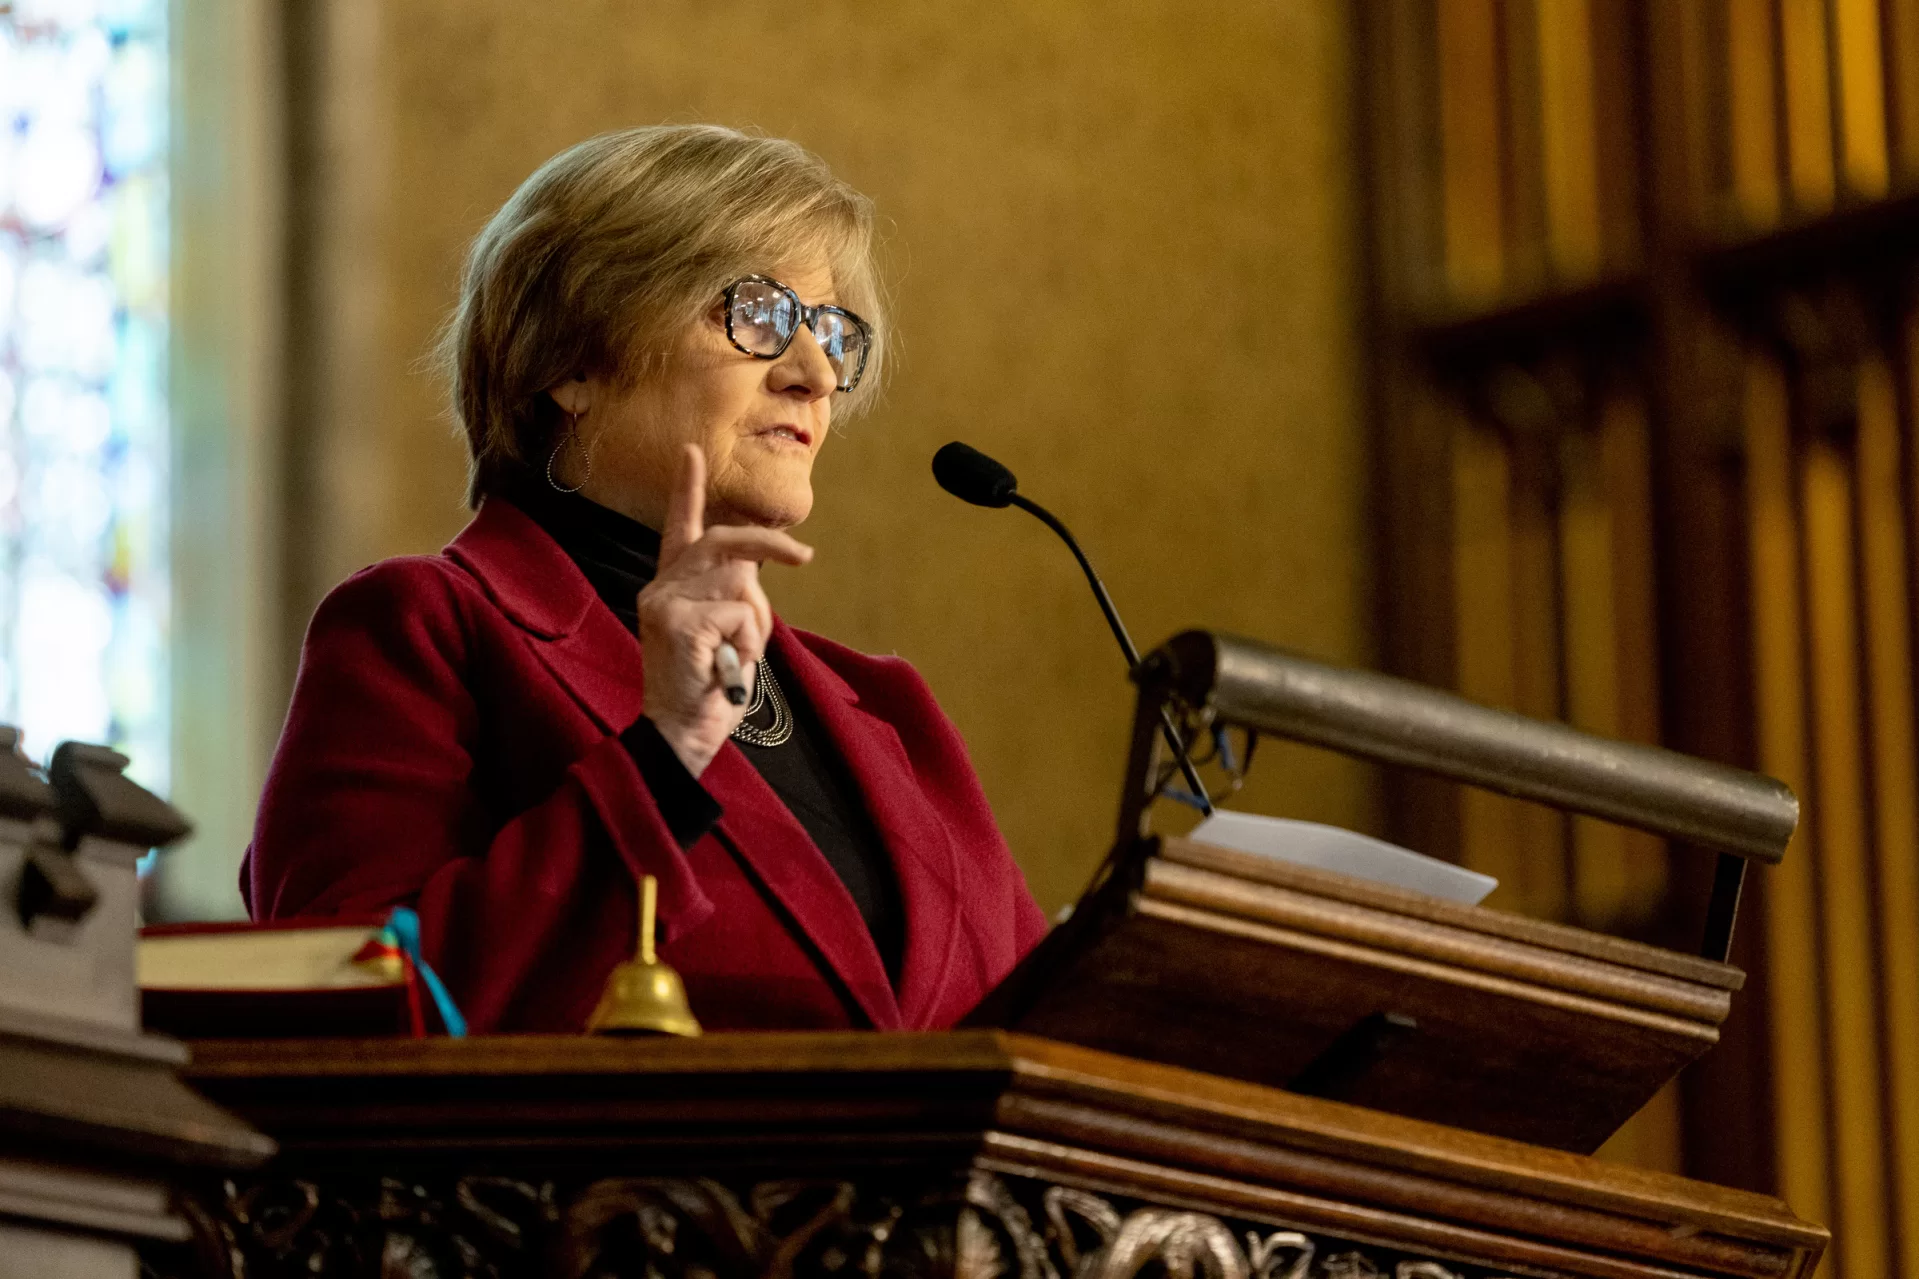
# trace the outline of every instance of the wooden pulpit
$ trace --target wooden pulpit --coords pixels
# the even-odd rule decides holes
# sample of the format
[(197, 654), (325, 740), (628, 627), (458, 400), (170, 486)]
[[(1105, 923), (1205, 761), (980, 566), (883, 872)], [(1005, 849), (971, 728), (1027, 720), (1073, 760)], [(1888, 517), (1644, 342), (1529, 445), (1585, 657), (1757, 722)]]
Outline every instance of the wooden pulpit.
[(1581, 1153), (1593, 1152), (1675, 1075), (1713, 1046), (1744, 974), (1728, 965), (1579, 929), (1440, 900), (1232, 850), (1167, 837), (1151, 844), (1135, 882), (1121, 880), (1075, 915), (1083, 929), (1062, 928), (977, 1016), (1049, 1037)]
[[(1586, 1154), (1596, 1149), (1662, 1087), (1714, 1045), (1744, 975), (1725, 962), (1747, 862), (1777, 863), (1797, 823), (1798, 800), (1777, 780), (1657, 748), (1603, 739), (1374, 672), (1333, 667), (1243, 639), (1194, 630), (1176, 637), (1144, 660), (1114, 849), (1072, 914), (974, 1011), (967, 1023), (1012, 1029)], [(1719, 856), (1700, 954), (1678, 953), (1584, 930), (1444, 901), (1151, 833), (1148, 809), (1174, 771), (1159, 764), (1160, 741), (1176, 731), (1175, 718), (1197, 728), (1239, 726), (1439, 775), (1647, 830)]]
[[(1492, 1279), (1499, 1276), (1788, 1279), (1812, 1274), (1829, 1236), (1774, 1199), (1605, 1163), (1587, 1154), (1715, 1039), (1741, 975), (1723, 962), (1746, 860), (1777, 861), (1796, 820), (1796, 800), (1777, 782), (1649, 748), (1610, 743), (1367, 673), (1336, 670), (1227, 637), (1189, 633), (1144, 662), (1118, 841), (1076, 911), (976, 1009), (968, 1029), (936, 1034), (727, 1034), (683, 1041), (562, 1037), (200, 1042), (187, 1081), (279, 1144), (266, 1172), (203, 1178), (182, 1191), (192, 1243), (146, 1247), (153, 1279), (507, 1276), (677, 1279), (1325, 1279)], [(1155, 743), (1179, 724), (1239, 723), (1635, 824), (1722, 855), (1701, 955), (1683, 955), (1151, 834), (1144, 818), (1164, 778)]]
[(145, 1249), (154, 1279), (374, 1276), (651, 1276), (660, 1279), (945, 1279), (1128, 1279), (1140, 1273), (1212, 1279), (1433, 1279), (1560, 1275), (1632, 1279), (1714, 1276), (1787, 1279), (1810, 1274), (1828, 1238), (1776, 1200), (1343, 1104), (1005, 1032), (728, 1034), (687, 1041), (501, 1037), (469, 1040), (237, 1041), (199, 1043), (186, 1081), (277, 1139), (282, 1153), (266, 1174), (191, 1184), (183, 1199), (196, 1241)]

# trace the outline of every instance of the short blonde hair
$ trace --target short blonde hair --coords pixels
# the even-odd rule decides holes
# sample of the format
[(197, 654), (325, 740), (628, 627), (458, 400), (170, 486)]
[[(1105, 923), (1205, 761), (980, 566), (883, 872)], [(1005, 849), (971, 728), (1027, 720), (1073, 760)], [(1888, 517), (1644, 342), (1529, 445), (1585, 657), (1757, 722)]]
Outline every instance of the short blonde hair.
[(866, 320), (874, 338), (860, 385), (841, 396), (836, 414), (854, 413), (870, 402), (882, 378), (886, 345), (884, 301), (873, 254), (872, 202), (831, 173), (823, 161), (793, 142), (707, 125), (634, 127), (590, 138), (552, 157), (524, 182), (477, 236), (467, 253), (459, 301), (443, 329), (436, 356), (451, 384), (453, 408), (470, 448), (468, 499), (470, 506), (556, 447), (562, 415), (546, 391), (575, 374), (593, 373), (628, 387), (665, 360), (687, 325), (698, 322), (730, 281), (806, 259), (826, 261), (839, 302)]

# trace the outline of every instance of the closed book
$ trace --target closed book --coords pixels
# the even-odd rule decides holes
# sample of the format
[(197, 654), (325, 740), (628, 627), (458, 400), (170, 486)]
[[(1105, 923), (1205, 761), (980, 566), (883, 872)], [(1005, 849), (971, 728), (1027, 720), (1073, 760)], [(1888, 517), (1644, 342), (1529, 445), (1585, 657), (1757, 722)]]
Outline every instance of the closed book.
[(416, 970), (383, 936), (382, 917), (319, 922), (205, 923), (153, 926), (142, 930), (136, 953), (144, 1023), (146, 1028), (188, 1039), (414, 1035), (425, 1034)]

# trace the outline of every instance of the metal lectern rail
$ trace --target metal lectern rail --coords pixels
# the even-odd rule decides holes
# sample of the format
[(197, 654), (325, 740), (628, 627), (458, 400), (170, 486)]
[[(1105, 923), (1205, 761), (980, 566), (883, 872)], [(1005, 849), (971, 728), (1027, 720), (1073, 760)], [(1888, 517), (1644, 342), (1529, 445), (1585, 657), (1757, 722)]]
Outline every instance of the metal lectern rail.
[(1208, 710), (1214, 721), (1415, 770), (1636, 828), (1719, 853), (1700, 953), (1722, 963), (1727, 956), (1747, 861), (1779, 862), (1798, 821), (1799, 801), (1784, 782), (1658, 747), (1605, 739), (1567, 726), (1481, 705), (1444, 691), (1376, 672), (1327, 665), (1250, 640), (1204, 631), (1187, 631), (1146, 656), (1135, 676), (1139, 691), (1120, 819), (1121, 848), (1141, 838), (1156, 779), (1156, 742), (1162, 709), (1175, 705)]

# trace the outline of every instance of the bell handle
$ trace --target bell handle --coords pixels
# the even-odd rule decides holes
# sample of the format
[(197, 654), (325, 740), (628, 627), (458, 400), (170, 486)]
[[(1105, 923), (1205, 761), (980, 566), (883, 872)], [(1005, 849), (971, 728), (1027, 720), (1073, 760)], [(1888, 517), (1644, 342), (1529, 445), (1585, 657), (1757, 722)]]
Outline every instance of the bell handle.
[(655, 942), (657, 899), (657, 879), (651, 874), (642, 876), (638, 958), (641, 964), (650, 966), (656, 963)]

